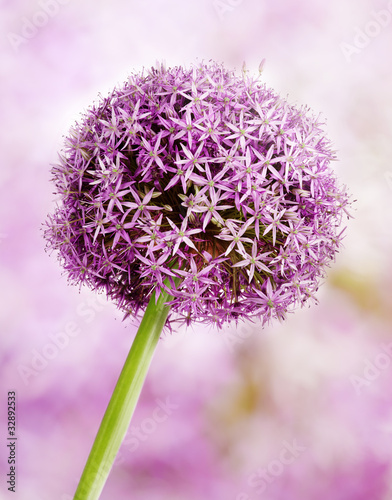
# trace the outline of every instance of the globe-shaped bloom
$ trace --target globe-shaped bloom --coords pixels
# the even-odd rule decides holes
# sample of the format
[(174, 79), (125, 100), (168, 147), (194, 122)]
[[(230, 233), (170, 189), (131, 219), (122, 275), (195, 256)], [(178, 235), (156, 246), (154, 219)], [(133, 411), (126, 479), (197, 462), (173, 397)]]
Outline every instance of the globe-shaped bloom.
[(344, 189), (339, 187), (329, 164), (335, 157), (318, 119), (305, 107), (297, 109), (259, 81), (244, 74), (237, 76), (216, 63), (202, 64), (187, 69), (182, 67), (167, 69), (162, 66), (132, 76), (120, 87), (91, 107), (71, 130), (59, 162), (52, 171), (61, 201), (54, 214), (50, 216), (45, 234), (50, 248), (58, 250), (60, 259), (71, 281), (105, 291), (127, 315), (141, 313), (154, 292), (171, 291), (171, 317), (186, 321), (198, 320), (219, 325), (227, 321), (255, 317), (265, 322), (272, 318), (284, 318), (287, 311), (313, 297), (327, 266), (338, 250), (343, 232), (339, 227), (350, 200)]

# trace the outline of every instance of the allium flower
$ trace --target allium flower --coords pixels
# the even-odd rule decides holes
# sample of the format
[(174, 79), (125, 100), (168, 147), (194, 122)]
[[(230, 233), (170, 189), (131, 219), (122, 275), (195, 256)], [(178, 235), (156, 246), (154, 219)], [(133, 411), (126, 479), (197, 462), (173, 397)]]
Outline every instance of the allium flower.
[[(318, 119), (305, 107), (295, 108), (264, 85), (246, 75), (238, 76), (215, 63), (204, 64), (188, 69), (178, 67), (166, 69), (162, 66), (131, 76), (125, 84), (91, 107), (71, 131), (59, 164), (53, 168), (53, 174), (62, 202), (48, 222), (46, 236), (50, 248), (59, 250), (60, 258), (71, 280), (103, 290), (129, 315), (145, 310), (153, 291), (169, 290), (172, 297), (170, 314), (187, 322), (198, 320), (221, 326), (224, 322), (254, 316), (266, 321), (272, 318), (283, 318), (288, 310), (314, 296), (326, 267), (338, 250), (343, 231), (338, 229), (349, 202), (345, 189), (339, 187), (329, 164), (335, 157)], [(178, 285), (173, 279), (182, 277)]]

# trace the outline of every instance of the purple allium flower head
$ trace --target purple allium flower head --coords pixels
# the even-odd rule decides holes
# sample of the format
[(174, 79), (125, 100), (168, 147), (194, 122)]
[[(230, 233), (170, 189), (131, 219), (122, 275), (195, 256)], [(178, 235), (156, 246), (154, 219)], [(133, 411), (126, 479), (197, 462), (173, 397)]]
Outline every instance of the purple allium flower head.
[[(224, 322), (252, 316), (267, 321), (271, 318), (283, 318), (288, 310), (314, 296), (326, 267), (338, 250), (343, 231), (338, 228), (350, 202), (344, 188), (339, 188), (329, 164), (335, 157), (318, 121), (306, 107), (296, 109), (264, 85), (244, 74), (239, 77), (214, 62), (189, 68), (178, 67), (167, 69), (162, 66), (131, 76), (126, 83), (88, 110), (82, 120), (71, 129), (59, 164), (53, 167), (54, 180), (63, 200), (51, 217), (45, 234), (50, 248), (58, 250), (60, 259), (71, 280), (106, 292), (127, 315), (144, 311), (154, 289), (158, 294), (170, 284), (172, 315), (185, 321), (199, 320), (221, 326)], [(178, 286), (174, 282), (175, 275), (182, 278)]]

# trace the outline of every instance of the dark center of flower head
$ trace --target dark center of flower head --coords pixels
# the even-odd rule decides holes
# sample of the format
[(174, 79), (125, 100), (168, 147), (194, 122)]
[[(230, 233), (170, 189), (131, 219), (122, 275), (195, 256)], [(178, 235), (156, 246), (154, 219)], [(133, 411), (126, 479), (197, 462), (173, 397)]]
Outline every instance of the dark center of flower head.
[(337, 251), (341, 239), (336, 229), (349, 201), (346, 193), (338, 187), (328, 164), (333, 155), (316, 119), (308, 113), (294, 108), (258, 81), (236, 76), (217, 64), (201, 65), (198, 70), (179, 68), (153, 70), (146, 74), (134, 75), (119, 89), (90, 109), (67, 140), (67, 147), (60, 164), (52, 170), (64, 203), (49, 220), (46, 235), (50, 246), (59, 250), (62, 261), (72, 279), (106, 291), (126, 313), (134, 313), (145, 307), (154, 288), (159, 287), (177, 271), (182, 280), (180, 285), (172, 290), (173, 300), (172, 311), (186, 320), (197, 319), (218, 324), (254, 314), (267, 321), (271, 316), (282, 317), (289, 307), (303, 302), (316, 291), (325, 266)]

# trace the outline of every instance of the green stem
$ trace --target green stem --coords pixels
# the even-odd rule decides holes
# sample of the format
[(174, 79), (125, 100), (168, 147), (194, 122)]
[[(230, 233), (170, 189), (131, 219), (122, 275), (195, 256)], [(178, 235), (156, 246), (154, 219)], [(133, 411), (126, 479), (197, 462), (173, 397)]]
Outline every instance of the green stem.
[(127, 358), (116, 385), (102, 421), (86, 464), (73, 500), (97, 500), (101, 493), (118, 451), (129, 426), (135, 408), (155, 349), (170, 309), (166, 304), (173, 297), (162, 291), (156, 303), (154, 291), (150, 300)]

